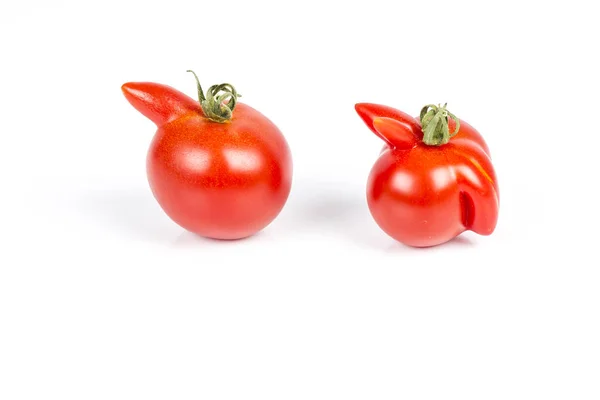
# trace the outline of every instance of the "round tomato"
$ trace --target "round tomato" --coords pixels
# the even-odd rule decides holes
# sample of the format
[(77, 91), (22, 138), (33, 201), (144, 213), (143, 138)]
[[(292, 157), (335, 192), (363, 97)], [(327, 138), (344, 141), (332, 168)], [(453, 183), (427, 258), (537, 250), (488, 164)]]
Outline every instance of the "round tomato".
[(499, 205), (498, 186), (488, 147), (480, 134), (471, 126), (447, 111), (445, 106), (425, 106), (418, 119), (391, 107), (369, 103), (358, 103), (355, 109), (368, 127), (386, 143), (370, 173), (367, 185), (367, 200), (371, 214), (382, 230), (395, 239), (410, 246), (423, 247), (438, 245), (448, 241), (465, 231), (470, 230), (482, 235), (490, 235), (494, 230), (497, 222)]
[(147, 176), (153, 195), (167, 215), (175, 222), (184, 228), (201, 236), (218, 239), (238, 239), (250, 236), (264, 228), (273, 221), (283, 208), (290, 192), (292, 179), (292, 160), (289, 147), (282, 133), (268, 118), (248, 105), (236, 102), (238, 95), (233, 86), (226, 84), (212, 86), (205, 96), (198, 81), (199, 102), (169, 86), (148, 82), (131, 82), (123, 85), (122, 90), (128, 101), (139, 111), (154, 122), (158, 127), (147, 154)]

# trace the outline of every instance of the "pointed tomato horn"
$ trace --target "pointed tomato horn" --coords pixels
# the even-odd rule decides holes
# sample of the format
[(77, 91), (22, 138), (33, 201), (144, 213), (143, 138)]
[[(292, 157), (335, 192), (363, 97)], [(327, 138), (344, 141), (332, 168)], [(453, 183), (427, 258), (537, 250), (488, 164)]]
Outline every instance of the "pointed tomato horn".
[(154, 122), (158, 126), (160, 126), (190, 112), (198, 112), (202, 116), (202, 109), (198, 101), (193, 99), (181, 92), (169, 86), (156, 83), (146, 82), (130, 82), (122, 85), (122, 90), (126, 98), (132, 106), (145, 116)]
[(397, 109), (388, 106), (371, 103), (355, 103), (355, 109), (357, 113), (373, 133), (381, 137), (381, 135), (374, 126), (374, 120), (381, 117), (393, 119), (408, 126), (418, 138), (422, 138), (422, 133), (420, 123), (413, 117)]
[(384, 117), (376, 117), (373, 121), (373, 127), (379, 136), (383, 138), (392, 148), (401, 149), (409, 149), (415, 146), (417, 142), (417, 137), (409, 126), (395, 119)]

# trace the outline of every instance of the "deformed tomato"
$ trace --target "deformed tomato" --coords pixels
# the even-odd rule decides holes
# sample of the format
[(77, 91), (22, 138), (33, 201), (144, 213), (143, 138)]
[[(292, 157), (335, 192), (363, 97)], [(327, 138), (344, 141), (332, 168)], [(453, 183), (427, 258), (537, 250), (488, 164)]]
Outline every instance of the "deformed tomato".
[(377, 224), (391, 237), (405, 244), (416, 247), (427, 247), (441, 244), (468, 230), (484, 235), (489, 235), (496, 229), (499, 207), (499, 196), (497, 180), (488, 147), (481, 135), (469, 124), (457, 118), (443, 106), (429, 105), (422, 108), (419, 119), (391, 107), (369, 103), (360, 103), (355, 106), (357, 112), (369, 128), (386, 143), (370, 173), (367, 186), (367, 198), (370, 211)]
[(257, 110), (237, 101), (239, 96), (234, 87), (229, 84), (215, 85), (209, 88), (205, 96), (195, 73), (199, 102), (169, 86), (148, 82), (131, 82), (123, 85), (122, 90), (128, 101), (139, 111), (155, 123), (158, 127), (147, 154), (147, 176), (153, 195), (167, 215), (183, 228), (203, 236), (218, 239), (237, 239), (249, 236), (264, 228), (273, 221), (283, 208), (290, 192), (292, 180), (292, 158), (287, 142), (277, 126)]

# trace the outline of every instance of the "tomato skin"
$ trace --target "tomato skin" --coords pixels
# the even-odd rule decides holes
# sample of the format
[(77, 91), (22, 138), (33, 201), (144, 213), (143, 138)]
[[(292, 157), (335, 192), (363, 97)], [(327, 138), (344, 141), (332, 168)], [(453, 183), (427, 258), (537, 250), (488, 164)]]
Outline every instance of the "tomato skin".
[[(379, 111), (376, 105), (363, 103), (356, 106), (358, 112), (369, 127), (387, 142), (370, 172), (366, 189), (368, 207), (374, 219), (383, 231), (396, 240), (412, 247), (428, 247), (445, 243), (465, 231), (470, 230), (482, 235), (491, 235), (497, 223), (499, 203), (497, 179), (489, 154), (489, 150), (481, 135), (471, 126), (461, 120), (460, 130), (446, 145), (432, 146), (423, 143), (421, 130), (414, 130), (418, 120), (414, 118), (414, 123), (399, 119), (385, 106)], [(383, 120), (377, 115), (384, 115)], [(455, 129), (452, 122), (450, 129)]]
[[(160, 90), (142, 84), (147, 90), (141, 100), (139, 94), (127, 89), (140, 83), (124, 84), (124, 92), (132, 104), (145, 115), (150, 114), (158, 127), (147, 154), (146, 166), (149, 185), (155, 198), (168, 216), (183, 228), (202, 236), (217, 239), (240, 239), (250, 236), (263, 229), (275, 219), (285, 205), (291, 189), (293, 167), (290, 149), (280, 130), (267, 118), (259, 112), (246, 104), (238, 103), (230, 121), (225, 123), (214, 122), (204, 117), (199, 103), (167, 86), (162, 86)], [(157, 111), (155, 98), (168, 99), (166, 106), (171, 109), (166, 113)]]

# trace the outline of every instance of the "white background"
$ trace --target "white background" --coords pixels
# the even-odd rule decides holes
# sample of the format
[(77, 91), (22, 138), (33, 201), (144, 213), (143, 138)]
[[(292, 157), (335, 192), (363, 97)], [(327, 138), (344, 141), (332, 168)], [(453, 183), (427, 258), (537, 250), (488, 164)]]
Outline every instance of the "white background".
[[(598, 249), (599, 100), (598, 24), (594, 1), (502, 1), (355, 2), (171, 1), (156, 2), (4, 1), (0, 7), (0, 399), (204, 399), (209, 400), (268, 399), (600, 399), (600, 279)], [(281, 215), (263, 232), (245, 241), (215, 243), (185, 232), (167, 218), (152, 197), (145, 176), (145, 155), (155, 127), (125, 101), (119, 86), (128, 80), (167, 83), (195, 97), (192, 68), (206, 85), (231, 81), (243, 95), (242, 101), (260, 110), (282, 129), (292, 149), (295, 172), (291, 196)], [(365, 180), (382, 144), (363, 124), (352, 107), (357, 102), (378, 102), (415, 114), (427, 103), (447, 102), (450, 110), (477, 128), (488, 142), (500, 183), (501, 210), (497, 231), (487, 238), (468, 233), (441, 247), (417, 250), (392, 241), (372, 220), (365, 201)]]

